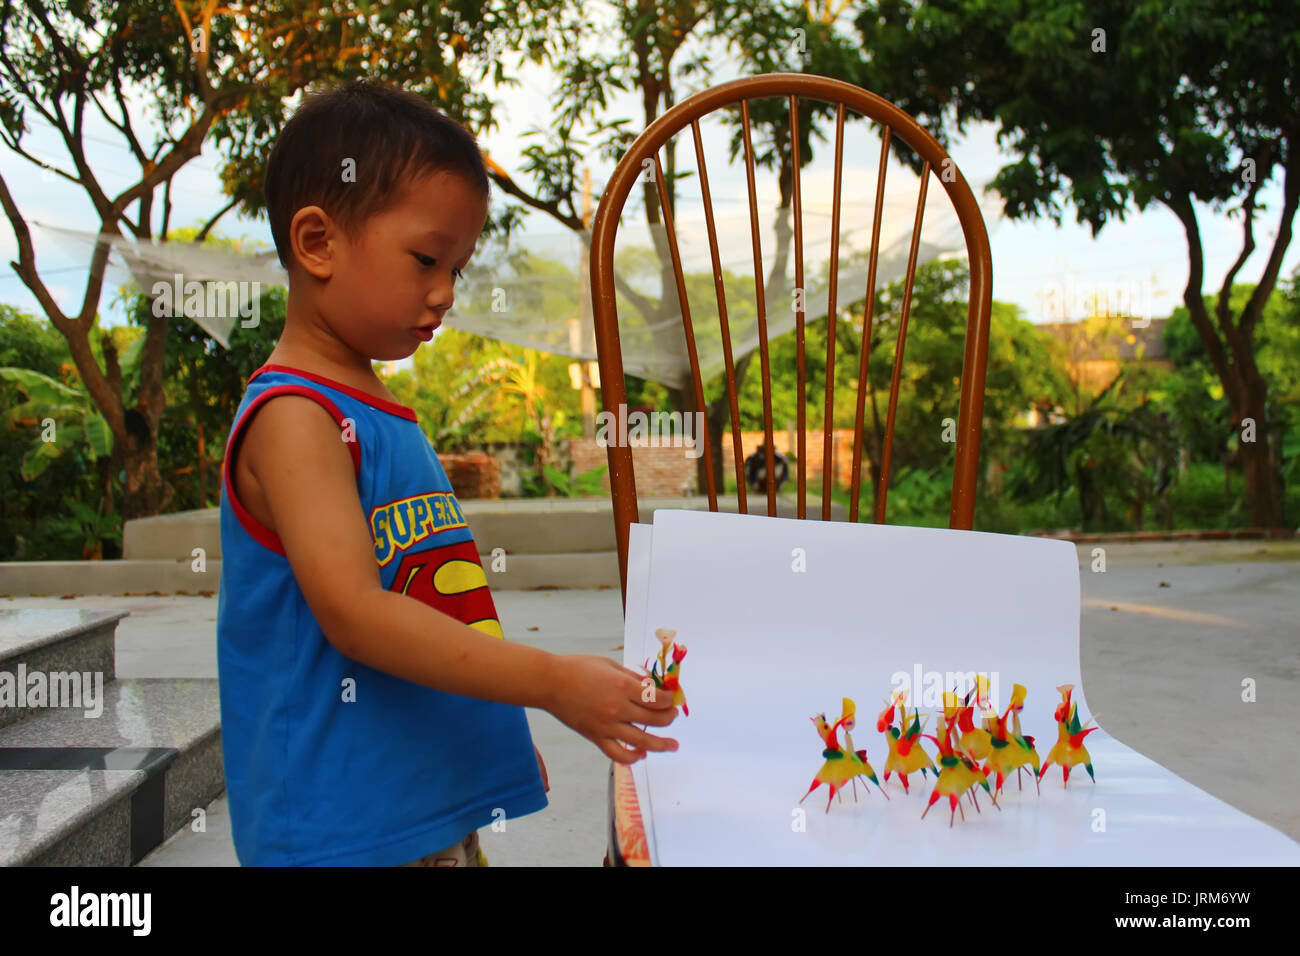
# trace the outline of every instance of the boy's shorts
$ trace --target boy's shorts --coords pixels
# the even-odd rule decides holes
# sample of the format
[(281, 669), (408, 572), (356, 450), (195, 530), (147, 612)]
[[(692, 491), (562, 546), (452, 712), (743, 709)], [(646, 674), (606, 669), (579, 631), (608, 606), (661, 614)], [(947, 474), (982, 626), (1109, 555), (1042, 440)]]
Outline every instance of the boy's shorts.
[(480, 846), (478, 832), (474, 830), (470, 835), (446, 848), (400, 866), (414, 867), (445, 866), (489, 866), (488, 861)]

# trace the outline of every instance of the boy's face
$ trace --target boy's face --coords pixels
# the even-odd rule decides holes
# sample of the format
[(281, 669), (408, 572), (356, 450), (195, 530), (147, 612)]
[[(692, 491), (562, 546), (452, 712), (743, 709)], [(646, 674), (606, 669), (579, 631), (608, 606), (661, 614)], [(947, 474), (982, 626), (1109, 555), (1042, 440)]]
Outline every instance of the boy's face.
[(471, 257), (487, 216), (487, 201), (460, 175), (439, 170), (408, 181), (397, 198), (384, 210), (367, 218), (351, 241), (340, 232), (338, 242), (331, 244), (332, 264), (316, 308), (333, 333), (355, 351), (373, 360), (390, 361), (410, 356), (422, 341), (428, 341), (454, 302), (454, 281)]

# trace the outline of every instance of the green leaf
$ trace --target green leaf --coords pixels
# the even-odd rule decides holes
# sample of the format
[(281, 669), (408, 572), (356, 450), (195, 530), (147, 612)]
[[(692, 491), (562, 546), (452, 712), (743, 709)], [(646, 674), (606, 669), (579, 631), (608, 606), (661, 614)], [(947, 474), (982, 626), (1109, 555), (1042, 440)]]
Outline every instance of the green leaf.
[(59, 405), (72, 400), (83, 404), (89, 400), (86, 394), (73, 389), (50, 377), (32, 370), (12, 367), (0, 367), (0, 377), (12, 382), (26, 394), (32, 402)]
[(132, 379), (138, 376), (140, 369), (141, 359), (146, 339), (146, 335), (140, 335), (123, 350), (119, 358), (119, 365), (122, 372), (124, 381)]
[(17, 424), (22, 420), (35, 418), (39, 421), (45, 417), (48, 406), (38, 402), (28, 401), (17, 404), (0, 414), (0, 426), (11, 428), (29, 427)]
[(76, 518), (84, 524), (93, 526), (97, 521), (98, 516), (96, 512), (83, 502), (76, 500), (71, 500), (67, 502), (68, 508)]
[(63, 448), (57, 443), (47, 443), (39, 440), (38, 443), (24, 454), (21, 462), (20, 473), (24, 481), (33, 481), (41, 475), (63, 452)]
[(91, 450), (92, 458), (108, 457), (113, 453), (114, 439), (110, 426), (100, 413), (95, 413), (86, 417), (85, 428), (85, 436)]

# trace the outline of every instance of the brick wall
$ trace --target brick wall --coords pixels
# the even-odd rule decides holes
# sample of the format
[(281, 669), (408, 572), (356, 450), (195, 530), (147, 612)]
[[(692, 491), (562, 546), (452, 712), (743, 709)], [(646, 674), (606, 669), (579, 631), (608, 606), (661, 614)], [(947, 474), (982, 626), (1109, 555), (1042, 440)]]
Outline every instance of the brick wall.
[[(687, 455), (689, 450), (679, 446), (635, 446), (631, 448), (638, 496), (670, 496), (696, 493), (696, 459)], [(608, 463), (608, 451), (593, 439), (567, 439), (569, 452), (573, 461), (572, 474), (577, 475)], [(602, 477), (602, 486), (607, 494), (610, 488), (608, 470)]]
[(458, 498), (495, 498), (500, 496), (501, 485), (500, 474), (500, 462), (494, 457), (480, 451), (472, 451), (464, 454), (439, 454), (439, 459)]
[[(638, 496), (669, 496), (698, 493), (696, 478), (697, 459), (688, 456), (685, 449), (677, 447), (632, 446)], [(836, 487), (847, 488), (851, 481), (853, 449), (853, 429), (838, 429), (833, 432), (832, 464)], [(608, 462), (606, 449), (597, 445), (594, 439), (568, 439), (568, 448), (573, 460), (573, 475), (585, 472)], [(819, 492), (822, 479), (823, 431), (807, 431), (808, 485), (810, 491)], [(792, 459), (786, 489), (796, 488), (797, 475), (789, 442), (790, 432), (774, 429), (774, 448)], [(741, 432), (742, 462), (766, 440), (763, 431)], [(724, 474), (734, 475), (731, 432), (723, 434), (721, 451)], [(864, 485), (870, 478), (864, 451), (863, 478)], [(607, 472), (602, 485), (608, 491), (609, 485)]]
[[(853, 446), (853, 429), (835, 429), (832, 433), (831, 463), (834, 487), (849, 488), (852, 476)], [(822, 476), (824, 431), (809, 429), (806, 433), (807, 481), (810, 490), (820, 491)], [(792, 430), (773, 428), (773, 448), (789, 458), (790, 466), (787, 488), (797, 487), (797, 470), (794, 461), (798, 435)], [(764, 431), (741, 431), (742, 461), (757, 450), (766, 441)], [(722, 439), (723, 468), (729, 473), (735, 473), (732, 455), (732, 434), (727, 430)], [(863, 456), (863, 483), (869, 479), (868, 456), (864, 447)], [(792, 436), (796, 444), (790, 445)]]

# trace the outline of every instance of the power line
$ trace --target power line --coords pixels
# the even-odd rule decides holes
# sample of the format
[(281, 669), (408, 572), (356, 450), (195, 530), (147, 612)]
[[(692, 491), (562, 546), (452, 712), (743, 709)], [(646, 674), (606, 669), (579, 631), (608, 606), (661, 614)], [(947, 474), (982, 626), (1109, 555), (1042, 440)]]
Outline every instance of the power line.
[[(39, 276), (59, 274), (69, 272), (88, 272), (88, 267), (84, 266), (76, 266), (53, 269), (39, 270)], [(21, 279), (21, 277), (13, 273), (0, 274), (0, 280), (14, 280)]]
[[(134, 153), (124, 142), (108, 140), (83, 132), (79, 138), (126, 151), (134, 158)], [(61, 131), (42, 116), (38, 114), (31, 114), (26, 118), (36, 120), (48, 130), (62, 136)], [(220, 172), (213, 167), (204, 165), (191, 160), (186, 166), (193, 166), (219, 176)]]

